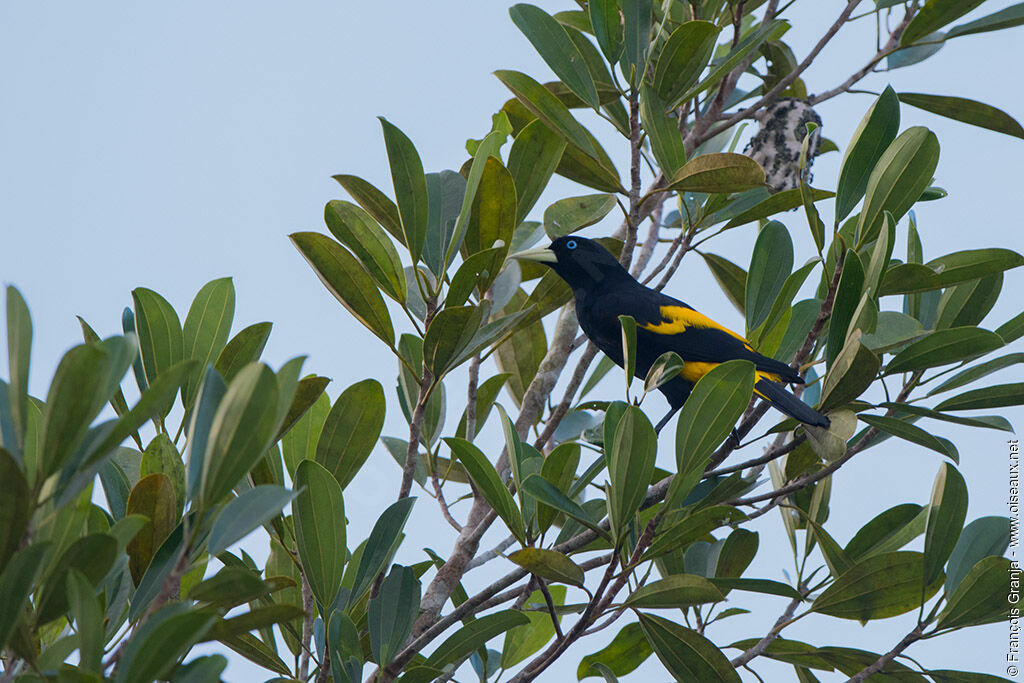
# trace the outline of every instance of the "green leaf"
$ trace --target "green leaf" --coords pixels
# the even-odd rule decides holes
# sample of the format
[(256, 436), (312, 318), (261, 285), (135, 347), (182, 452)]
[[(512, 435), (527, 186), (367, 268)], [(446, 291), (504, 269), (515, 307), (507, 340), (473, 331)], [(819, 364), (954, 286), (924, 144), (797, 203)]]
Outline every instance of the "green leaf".
[(529, 621), (525, 614), (516, 610), (504, 610), (475, 619), (464, 626), (446, 639), (426, 660), (426, 667), (441, 670), (450, 664), (457, 663), (493, 638), (516, 627), (525, 625)]
[(523, 517), (512, 496), (494, 468), (484, 454), (468, 440), (445, 436), (444, 440), (451, 450), (453, 455), (462, 463), (477, 489), (487, 502), (501, 518), (513, 535), (525, 545), (526, 541)]
[[(147, 383), (152, 383), (159, 375), (184, 358), (184, 345), (182, 327), (178, 317), (172, 306), (157, 292), (144, 288), (136, 288), (132, 293), (140, 353)], [(160, 410), (161, 416), (167, 415), (173, 401), (173, 396)]]
[(149, 520), (127, 545), (129, 564), (133, 580), (138, 585), (157, 551), (177, 525), (175, 497), (170, 477), (162, 473), (156, 473), (141, 478), (132, 489), (127, 502), (126, 514), (136, 514), (145, 516)]
[(382, 127), (405, 244), (409, 251), (414, 264), (420, 260), (426, 236), (428, 217), (428, 204), (427, 185), (421, 160), (411, 140), (399, 129), (382, 117), (378, 117)]
[[(994, 332), (970, 326), (934, 331), (921, 339), (910, 344), (894, 356), (885, 369), (885, 374), (888, 375), (940, 366), (973, 358), (997, 349), (1004, 345), (1001, 337)], [(936, 408), (943, 409), (942, 404)]]
[(897, 136), (900, 122), (898, 97), (890, 85), (868, 110), (855, 131), (844, 156), (837, 187), (835, 215), (837, 223), (845, 219), (864, 195), (868, 184), (868, 179), (883, 153)]
[(644, 394), (654, 390), (675, 378), (683, 369), (684, 363), (677, 353), (670, 351), (659, 356), (651, 366), (644, 381)]
[(703, 474), (712, 453), (730, 433), (750, 401), (754, 382), (754, 368), (751, 362), (743, 360), (731, 360), (716, 366), (698, 381), (680, 412), (676, 435), (676, 451), (678, 474), (673, 482), (668, 500), (680, 500), (687, 495)]
[[(1012, 353), (966, 369), (954, 375), (928, 392), (928, 396), (964, 386), (997, 371), (1017, 364), (1024, 363), (1024, 353)], [(1004, 339), (1006, 343), (1010, 342)]]
[(229, 386), (217, 409), (210, 427), (207, 450), (203, 460), (200, 501), (202, 507), (208, 508), (220, 502), (226, 496), (260, 459), (276, 432), (275, 417), (277, 412), (278, 388), (274, 373), (263, 364), (254, 363), (241, 370)]
[(545, 232), (552, 239), (567, 235), (594, 224), (604, 218), (616, 205), (616, 197), (611, 194), (595, 194), (576, 197), (570, 197), (556, 201), (545, 210), (543, 220)]
[[(331, 380), (325, 377), (310, 375), (298, 381), (291, 402), (288, 407), (283, 420), (273, 441), (276, 442), (285, 436), (298, 422), (304, 416), (317, 404)], [(279, 411), (284, 405), (282, 400), (282, 405), (279, 405)]]
[(717, 193), (739, 192), (763, 186), (765, 182), (765, 173), (758, 163), (746, 155), (731, 153), (710, 153), (694, 157), (681, 167), (678, 172), (669, 179), (666, 190)]
[(379, 665), (383, 667), (390, 663), (404, 645), (411, 631), (419, 612), (420, 604), (420, 585), (413, 568), (395, 565), (384, 580), (378, 594), (368, 602), (368, 625), (370, 645), (374, 660)]
[(720, 681), (724, 683), (738, 683), (741, 679), (723, 653), (710, 641), (698, 633), (681, 625), (654, 615), (639, 613), (639, 622), (645, 636), (662, 663), (673, 677), (680, 681)]
[(714, 577), (707, 580), (724, 594), (731, 590), (736, 590), (785, 597), (793, 599), (803, 599), (802, 595), (788, 584), (766, 579), (730, 577)]
[(645, 608), (652, 609), (685, 608), (694, 605), (724, 600), (724, 593), (706, 578), (688, 574), (677, 574), (647, 584), (633, 592), (623, 604), (635, 609)]
[[(513, 172), (512, 155), (516, 155), (516, 164), (527, 162), (518, 155), (524, 153), (523, 145), (517, 148), (514, 142), (507, 170), (498, 159), (489, 156), (483, 164), (476, 193), (472, 200), (471, 209), (463, 244), (468, 254), (476, 254), (486, 249), (496, 248), (499, 255), (497, 266), (490, 269), (488, 285), (497, 277), (501, 263), (508, 252), (517, 220), (517, 193), (520, 187), (515, 183), (522, 178), (515, 173), (523, 171), (518, 167)], [(530, 139), (542, 139), (554, 134), (547, 131), (535, 136), (536, 127), (530, 135)], [(541, 150), (533, 148), (525, 151), (534, 155), (542, 155), (550, 153), (549, 149)], [(544, 158), (539, 159), (535, 156), (527, 161), (542, 163)], [(555, 136), (555, 147), (565, 144)], [(480, 291), (486, 291), (484, 286)]]
[[(514, 182), (514, 194), (517, 200), (513, 228), (524, 220), (541, 195), (562, 158), (567, 142), (541, 120), (536, 119), (527, 124), (516, 136), (508, 154), (508, 171)], [(477, 201), (487, 201), (489, 206), (500, 194), (480, 192)], [(510, 244), (510, 238), (502, 237), (506, 250)], [(472, 227), (466, 237), (468, 246), (473, 231)], [(481, 245), (487, 240), (481, 235), (480, 239)], [(508, 221), (502, 221), (500, 225), (507, 226)]]
[(335, 241), (321, 234), (301, 231), (290, 236), (293, 243), (317, 274), (325, 286), (352, 315), (389, 346), (394, 346), (394, 332), (391, 320), (379, 290), (367, 272), (351, 253)]
[(532, 475), (525, 478), (522, 487), (523, 491), (543, 503), (563, 513), (590, 529), (604, 538), (608, 538), (608, 534), (590, 514), (553, 484), (542, 476), (538, 475)]
[(24, 609), (32, 592), (35, 580), (49, 554), (51, 543), (43, 541), (33, 543), (15, 553), (8, 561), (1, 564), (0, 577), (0, 648), (5, 647), (24, 613)]
[(975, 519), (964, 528), (947, 562), (946, 571), (945, 593), (948, 597), (955, 592), (964, 578), (973, 567), (984, 558), (994, 556), (1002, 556), (1008, 548), (1011, 538), (1011, 523), (1007, 517), (988, 516)]
[(280, 514), (282, 509), (292, 501), (298, 494), (281, 486), (271, 485), (260, 485), (247, 490), (224, 506), (213, 523), (207, 540), (209, 554), (217, 555), (261, 525)]
[[(908, 551), (899, 551), (873, 555), (857, 563), (823, 591), (814, 602), (811, 609), (820, 613), (846, 619), (855, 619), (862, 622), (899, 615), (918, 608), (922, 601), (922, 579), (924, 567), (924, 556), (920, 553)], [(925, 588), (924, 600), (930, 598), (942, 584), (936, 581)]]
[(1024, 127), (1011, 116), (1002, 110), (987, 104), (966, 98), (915, 93), (900, 93), (899, 98), (901, 102), (947, 118), (1019, 138), (1024, 138)]
[(406, 283), (401, 260), (390, 238), (365, 210), (354, 204), (340, 200), (332, 200), (326, 204), (324, 214), (326, 224), (332, 235), (353, 252), (383, 292), (399, 303), (404, 303), (406, 296)]
[(381, 432), (385, 417), (385, 398), (382, 386), (375, 379), (367, 379), (348, 387), (338, 398), (325, 419), (316, 447), (315, 459), (333, 475), (343, 489), (351, 482), (366, 461), (373, 449)]
[(257, 665), (283, 676), (291, 675), (291, 670), (278, 656), (275, 651), (266, 646), (262, 641), (250, 634), (242, 634), (240, 635), (221, 639), (220, 642)]
[(609, 517), (612, 525), (613, 537), (618, 539), (629, 525), (642, 504), (653, 475), (657, 450), (657, 435), (643, 412), (635, 406), (629, 406), (618, 423), (613, 440), (607, 454), (609, 475), (611, 487), (608, 496)]
[(398, 209), (394, 202), (373, 185), (359, 177), (350, 175), (337, 175), (333, 177), (355, 200), (366, 211), (395, 238), (405, 245), (405, 238), (402, 228)]
[(963, 410), (1012, 406), (1024, 404), (1024, 383), (1014, 383), (989, 386), (984, 388), (968, 391), (943, 401), (934, 408), (937, 410)]
[[(215, 361), (227, 343), (234, 314), (235, 304), (235, 292), (231, 278), (221, 278), (208, 283), (200, 289), (190, 307), (183, 326), (183, 358), (197, 360), (197, 367), (202, 370)], [(202, 376), (199, 371), (190, 375), (185, 382), (182, 393), (183, 405), (187, 411), (193, 406)]]
[(529, 571), (530, 573), (548, 581), (573, 585), (582, 587), (584, 582), (584, 572), (578, 565), (565, 555), (557, 551), (537, 548), (524, 548), (511, 553), (507, 556), (509, 560)]
[(861, 342), (869, 349), (879, 354), (891, 351), (921, 336), (925, 333), (920, 322), (914, 318), (906, 314), (893, 311), (879, 311), (874, 333), (862, 335)]
[(925, 417), (942, 421), (974, 427), (993, 429), (1004, 431), (1013, 431), (1013, 427), (1005, 418), (998, 416), (984, 416), (966, 417), (946, 414), (922, 407), (907, 404), (886, 402), (879, 404), (879, 407), (894, 409), (897, 413)]
[(990, 249), (966, 250), (951, 253), (933, 260), (924, 265), (909, 263), (895, 266), (888, 270), (879, 293), (883, 295), (929, 291), (992, 275), (1024, 264), (1024, 257), (1012, 250), (992, 248)]
[(370, 589), (380, 573), (384, 570), (402, 536), (402, 532), (417, 498), (408, 497), (391, 504), (378, 518), (366, 542), (366, 546), (360, 559), (354, 577), (348, 604), (354, 607)]
[[(8, 389), (11, 416), (16, 430), (15, 442), (4, 445), (16, 459), (21, 453), (24, 445), (28, 423), (28, 380), (33, 330), (29, 311), (27, 305), (19, 291), (12, 285), (8, 285), (6, 293), (6, 305), (8, 356), (10, 375), (10, 383)], [(0, 548), (0, 566), (3, 566), (6, 557)]]
[(185, 470), (181, 456), (167, 434), (160, 433), (148, 444), (143, 454), (140, 465), (139, 477), (145, 477), (151, 474), (162, 473), (168, 477), (172, 486), (174, 509), (174, 516), (179, 519), (183, 511), (186, 494)]
[(654, 88), (664, 103), (675, 103), (681, 95), (692, 88), (711, 59), (719, 29), (715, 24), (707, 21), (689, 21), (681, 24), (673, 31), (665, 43), (658, 58), (654, 72)]
[(1001, 30), (1024, 24), (1024, 3), (1019, 3), (989, 15), (984, 16), (974, 21), (952, 27), (947, 33), (947, 39), (967, 35), (985, 32)]
[(723, 291), (736, 308), (743, 314), (745, 310), (745, 295), (747, 274), (745, 270), (725, 258), (713, 253), (701, 252), (701, 255), (709, 269)]
[(622, 354), (624, 361), (625, 378), (627, 394), (632, 381), (635, 375), (637, 354), (637, 325), (635, 319), (628, 315), (619, 315), (619, 320), (621, 328), (621, 338)]
[(303, 460), (296, 469), (295, 486), (300, 492), (292, 504), (298, 552), (313, 594), (321, 605), (330, 605), (342, 579), (347, 552), (346, 545), (346, 521), (341, 487), (330, 471), (315, 461)]
[(269, 578), (265, 581), (260, 578), (258, 570), (242, 566), (226, 566), (213, 576), (194, 586), (187, 594), (188, 599), (206, 603), (219, 608), (227, 609), (292, 586), (294, 581), (290, 578), (281, 576)]
[(944, 463), (936, 477), (928, 510), (924, 550), (924, 585), (929, 585), (939, 578), (946, 563), (956, 544), (961, 532), (966, 515), (968, 500), (968, 491), (962, 475), (950, 464)]
[(954, 444), (949, 440), (935, 436), (916, 426), (904, 420), (895, 417), (879, 416), (860, 413), (858, 419), (889, 434), (930, 449), (948, 457), (955, 462), (959, 462), (959, 454)]
[(104, 615), (94, 588), (86, 577), (79, 571), (72, 569), (67, 572), (67, 589), (70, 612), (74, 619), (80, 641), (79, 646), (80, 658), (79, 667), (94, 672), (100, 672), (104, 641)]
[(0, 568), (4, 567), (20, 546), (32, 515), (35, 502), (24, 474), (9, 451), (0, 447)]
[(327, 394), (322, 392), (316, 399), (312, 406), (303, 414), (289, 431), (281, 438), (281, 445), (284, 463), (290, 477), (294, 478), (296, 468), (303, 459), (315, 459), (317, 445), (326, 420), (331, 408), (330, 400)]
[(72, 348), (62, 357), (50, 386), (44, 410), (39, 462), (40, 481), (59, 470), (72, 455), (85, 437), (91, 423), (109, 397), (105, 391), (110, 364), (110, 355), (95, 345), (80, 345)]
[(868, 243), (875, 239), (883, 223), (885, 213), (890, 212), (897, 223), (921, 196), (931, 183), (939, 158), (939, 143), (934, 133), (923, 127), (910, 127), (898, 136), (882, 154), (869, 177), (866, 189), (865, 202), (859, 218), (857, 233), (859, 243)]
[(1007, 579), (1020, 570), (1006, 557), (986, 557), (977, 562), (962, 580), (948, 600), (947, 606), (939, 615), (936, 625), (937, 629), (954, 628), (1004, 621), (1010, 613), (1011, 605), (1006, 596), (1007, 590)]
[(512, 6), (509, 11), (511, 18), (559, 79), (568, 86), (571, 91), (596, 110), (599, 106), (598, 94), (593, 80), (580, 53), (560, 24), (543, 10), (533, 5), (521, 3)]
[(598, 159), (598, 154), (592, 142), (592, 138), (585, 127), (576, 120), (565, 105), (553, 94), (541, 84), (524, 74), (516, 71), (499, 70), (494, 73), (502, 83), (513, 92), (521, 103), (531, 112), (567, 141), (577, 147), (592, 158)]
[(64, 552), (57, 561), (39, 592), (36, 604), (36, 624), (43, 625), (61, 616), (68, 608), (66, 585), (66, 578), (69, 570), (75, 569), (83, 573), (93, 586), (97, 586), (111, 568), (119, 550), (117, 540), (103, 532), (83, 536), (74, 541)]
[(645, 70), (650, 44), (652, 13), (652, 0), (619, 0), (620, 7), (623, 17), (623, 52), (620, 63), (625, 77), (633, 87), (637, 87), (645, 76)]
[(900, 38), (900, 46), (906, 46), (912, 44), (963, 16), (982, 4), (985, 0), (928, 0), (910, 22)]
[(547, 351), (547, 342), (543, 324), (539, 320), (523, 326), (497, 348), (495, 354), (498, 367), (502, 372), (511, 373), (507, 386), (509, 392), (517, 404), (521, 401), (527, 388), (534, 377)]
[[(433, 274), (440, 276), (444, 274), (451, 262), (448, 255), (454, 256), (460, 245), (454, 242), (464, 239), (465, 221), (460, 221), (460, 209), (469, 202), (466, 197), (467, 181), (462, 175), (450, 170), (444, 170), (439, 173), (430, 173), (426, 175), (429, 209), (425, 241), (421, 258)], [(485, 155), (483, 159), (489, 159), (486, 154), (492, 144), (502, 134), (492, 133), (485, 140), (487, 147), (481, 146), (478, 155)]]
[(473, 306), (447, 307), (438, 312), (428, 327), (424, 339), (424, 363), (436, 379), (440, 378), (454, 367), (479, 330), (487, 312), (485, 308)]
[(970, 281), (949, 288), (944, 291), (939, 302), (936, 322), (933, 326), (937, 329), (975, 325), (981, 322), (994, 306), (1002, 288), (1003, 278), (1001, 273), (989, 277)]
[(625, 676), (633, 671), (648, 658), (653, 651), (643, 632), (639, 623), (634, 622), (627, 625), (621, 629), (607, 646), (597, 652), (583, 657), (577, 669), (577, 680), (588, 677), (601, 676), (595, 665), (601, 664), (608, 668), (614, 676)]
[(791, 273), (793, 264), (793, 247), (792, 240), (785, 226), (777, 221), (772, 221), (759, 231), (755, 242), (746, 281), (746, 289), (744, 299), (747, 331), (751, 331), (757, 328), (768, 316), (778, 296)]
[(737, 509), (730, 506), (714, 505), (693, 512), (677, 522), (661, 526), (648, 552), (644, 555), (644, 559), (652, 559), (684, 548), (691, 543), (704, 538), (715, 529), (731, 523), (744, 520), (746, 516)]
[(273, 324), (269, 322), (262, 322), (248, 326), (235, 335), (227, 344), (217, 357), (214, 368), (224, 382), (230, 383), (242, 368), (259, 359), (268, 340)]
[(247, 612), (226, 619), (218, 620), (211, 629), (207, 637), (209, 640), (226, 638), (279, 624), (283, 624), (302, 617), (304, 613), (302, 608), (296, 605), (282, 604), (269, 604), (252, 608)]
[(588, 4), (588, 12), (590, 21), (599, 46), (606, 59), (613, 64), (619, 60), (623, 46), (623, 30), (618, 0), (595, 0)]
[[(777, 214), (797, 208), (803, 205), (803, 199), (800, 188), (785, 190), (770, 195), (756, 204), (731, 218), (721, 230), (727, 230)], [(813, 202), (821, 201), (836, 196), (833, 192), (808, 187), (808, 197)]]
[[(922, 506), (910, 503), (904, 503), (885, 510), (874, 517), (857, 532), (844, 549), (845, 553), (852, 559), (856, 560), (876, 552), (882, 544), (895, 537), (898, 533), (917, 519), (922, 515)], [(927, 511), (921, 518), (922, 522), (926, 519)], [(923, 522), (921, 526), (921, 533), (924, 527)]]
[(216, 618), (213, 612), (191, 610), (184, 603), (173, 603), (162, 608), (139, 627), (127, 643), (118, 665), (115, 683), (149, 683), (158, 679), (166, 679), (174, 666), (195, 644), (201, 640)]

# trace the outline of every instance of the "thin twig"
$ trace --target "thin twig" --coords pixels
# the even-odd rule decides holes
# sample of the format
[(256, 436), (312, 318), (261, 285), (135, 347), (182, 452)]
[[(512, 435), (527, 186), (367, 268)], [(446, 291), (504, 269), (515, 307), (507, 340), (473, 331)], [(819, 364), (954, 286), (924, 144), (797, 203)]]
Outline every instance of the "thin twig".
[(302, 636), (302, 649), (299, 661), (297, 674), (300, 681), (307, 681), (311, 646), (314, 613), (313, 596), (310, 585), (305, 572), (301, 572), (301, 592), (303, 605)]
[(734, 668), (744, 666), (749, 662), (764, 652), (779, 636), (784, 628), (791, 622), (794, 613), (796, 609), (802, 601), (802, 599), (794, 598), (789, 604), (783, 614), (779, 617), (770, 631), (754, 645), (730, 662)]
[(466, 440), (473, 441), (476, 431), (476, 412), (477, 394), (479, 379), (479, 372), (481, 361), (481, 357), (478, 352), (470, 361), (468, 368), (469, 374), (467, 392), (466, 425)]
[(876, 673), (881, 672), (895, 657), (912, 644), (922, 638), (924, 625), (919, 623), (915, 628), (904, 637), (893, 649), (879, 657), (875, 662), (848, 679), (847, 683), (859, 683)]

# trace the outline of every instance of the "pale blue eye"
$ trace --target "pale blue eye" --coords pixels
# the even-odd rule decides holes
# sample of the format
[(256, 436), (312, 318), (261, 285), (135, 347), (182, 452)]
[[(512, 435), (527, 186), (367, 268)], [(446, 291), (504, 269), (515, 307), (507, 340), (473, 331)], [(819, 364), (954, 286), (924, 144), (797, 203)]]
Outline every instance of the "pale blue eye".
[(577, 246), (577, 242), (575, 240), (571, 240), (566, 243), (566, 247), (570, 250), (574, 250)]

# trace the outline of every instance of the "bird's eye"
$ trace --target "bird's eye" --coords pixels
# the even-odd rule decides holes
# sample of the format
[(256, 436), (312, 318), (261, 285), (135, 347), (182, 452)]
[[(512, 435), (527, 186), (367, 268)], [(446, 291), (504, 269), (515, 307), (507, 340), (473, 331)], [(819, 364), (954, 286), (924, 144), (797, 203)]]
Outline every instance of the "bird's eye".
[(569, 240), (566, 244), (567, 249), (572, 250), (576, 248), (578, 243), (574, 240)]

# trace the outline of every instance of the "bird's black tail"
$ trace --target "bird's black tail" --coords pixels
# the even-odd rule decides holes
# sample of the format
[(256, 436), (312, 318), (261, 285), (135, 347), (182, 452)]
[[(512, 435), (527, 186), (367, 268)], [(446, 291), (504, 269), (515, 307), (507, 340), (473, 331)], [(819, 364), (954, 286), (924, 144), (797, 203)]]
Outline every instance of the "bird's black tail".
[(788, 416), (808, 425), (829, 428), (830, 420), (787, 391), (782, 385), (763, 379), (755, 383), (755, 391), (765, 398), (775, 407)]

